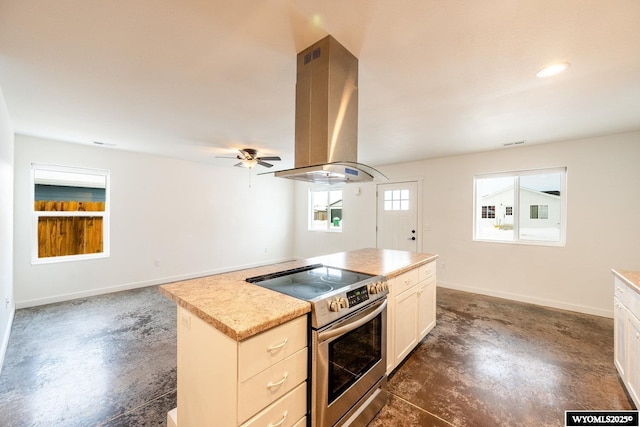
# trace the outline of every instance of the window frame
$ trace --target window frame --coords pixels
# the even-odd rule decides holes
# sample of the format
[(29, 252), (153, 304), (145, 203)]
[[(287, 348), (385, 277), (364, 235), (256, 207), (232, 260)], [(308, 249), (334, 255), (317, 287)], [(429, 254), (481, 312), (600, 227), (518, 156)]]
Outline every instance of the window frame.
[[(308, 231), (313, 232), (341, 233), (343, 230), (344, 208), (344, 193), (343, 188), (339, 187), (340, 188), (333, 187), (329, 188), (325, 187), (318, 187), (316, 188), (310, 188), (308, 194), (308, 210), (307, 215)], [(327, 218), (327, 228), (318, 228), (314, 227), (314, 213), (313, 194), (316, 193), (329, 193), (333, 191), (340, 191), (342, 204), (341, 212), (342, 210), (340, 225), (338, 228), (332, 228), (332, 222), (328, 216)], [(328, 194), (327, 199), (330, 207), (330, 196)]]
[[(30, 174), (30, 191), (29, 200), (32, 214), (31, 235), (31, 264), (48, 264), (64, 262), (106, 258), (110, 257), (110, 171), (105, 169), (98, 169), (68, 166), (40, 163), (32, 163)], [(36, 181), (35, 176), (37, 170), (45, 171), (71, 173), (87, 175), (95, 175), (104, 177), (105, 181), (105, 207), (104, 211), (37, 211), (34, 206)], [(41, 258), (38, 255), (38, 222), (41, 217), (103, 217), (102, 234), (103, 251), (99, 253), (54, 256)]]
[(408, 212), (411, 208), (410, 191), (407, 189), (395, 189), (391, 190), (383, 190), (383, 208), (385, 212)]
[[(472, 224), (472, 235), (473, 241), (491, 243), (498, 243), (543, 246), (566, 246), (567, 216), (567, 167), (555, 167), (549, 168), (523, 170), (493, 173), (486, 173), (474, 174), (473, 179), (473, 201)], [(560, 235), (558, 241), (525, 239), (520, 238), (520, 217), (522, 208), (520, 198), (521, 189), (520, 184), (520, 177), (534, 175), (554, 174), (555, 173), (561, 174), (560, 183)], [(485, 237), (479, 237), (478, 222), (477, 222), (482, 203), (478, 201), (478, 180), (488, 178), (514, 178), (513, 190), (514, 194), (513, 205), (511, 211), (513, 218), (513, 240), (495, 239)], [(525, 207), (526, 211), (531, 208)], [(547, 207), (547, 217), (549, 211)]]

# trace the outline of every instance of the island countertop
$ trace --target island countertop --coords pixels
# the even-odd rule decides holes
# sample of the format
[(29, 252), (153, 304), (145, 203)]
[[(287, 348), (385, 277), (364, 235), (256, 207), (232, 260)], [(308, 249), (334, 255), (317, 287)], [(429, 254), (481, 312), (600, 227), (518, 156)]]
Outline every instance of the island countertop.
[(160, 286), (160, 292), (167, 297), (236, 341), (240, 341), (308, 313), (311, 308), (308, 302), (246, 282), (246, 278), (318, 263), (368, 274), (383, 275), (390, 278), (435, 260), (438, 255), (391, 250), (369, 248), (338, 253), (306, 259), (268, 265), (171, 283)]

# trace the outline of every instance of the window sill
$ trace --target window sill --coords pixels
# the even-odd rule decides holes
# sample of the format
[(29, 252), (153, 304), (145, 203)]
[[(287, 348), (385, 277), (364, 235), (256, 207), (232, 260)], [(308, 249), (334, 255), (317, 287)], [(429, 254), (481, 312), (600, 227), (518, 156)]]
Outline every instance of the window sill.
[(57, 263), (87, 260), (100, 259), (109, 257), (109, 253), (102, 253), (98, 254), (93, 254), (73, 255), (52, 257), (42, 258), (36, 258), (31, 260), (31, 265), (53, 264)]

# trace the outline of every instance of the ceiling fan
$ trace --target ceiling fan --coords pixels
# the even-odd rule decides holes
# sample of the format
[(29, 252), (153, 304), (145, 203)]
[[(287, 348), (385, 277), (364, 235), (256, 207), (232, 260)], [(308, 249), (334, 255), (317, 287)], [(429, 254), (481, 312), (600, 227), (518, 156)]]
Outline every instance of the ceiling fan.
[(274, 165), (265, 161), (265, 160), (274, 161), (279, 161), (282, 159), (277, 156), (273, 156), (257, 157), (257, 150), (249, 148), (244, 149), (239, 149), (240, 154), (235, 157), (215, 156), (218, 158), (235, 158), (241, 161), (233, 166), (241, 167), (245, 167), (251, 169), (257, 164), (269, 168)]

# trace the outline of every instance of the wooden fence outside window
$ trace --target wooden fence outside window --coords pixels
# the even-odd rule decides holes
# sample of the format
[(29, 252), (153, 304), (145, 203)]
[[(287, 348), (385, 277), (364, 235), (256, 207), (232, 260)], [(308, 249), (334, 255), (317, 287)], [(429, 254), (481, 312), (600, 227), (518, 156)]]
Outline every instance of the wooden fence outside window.
[(38, 212), (66, 212), (59, 216), (49, 214), (38, 216), (38, 258), (62, 256), (99, 253), (103, 253), (103, 215), (88, 214), (87, 212), (105, 212), (105, 202), (52, 201), (41, 200), (34, 202), (34, 209)]

